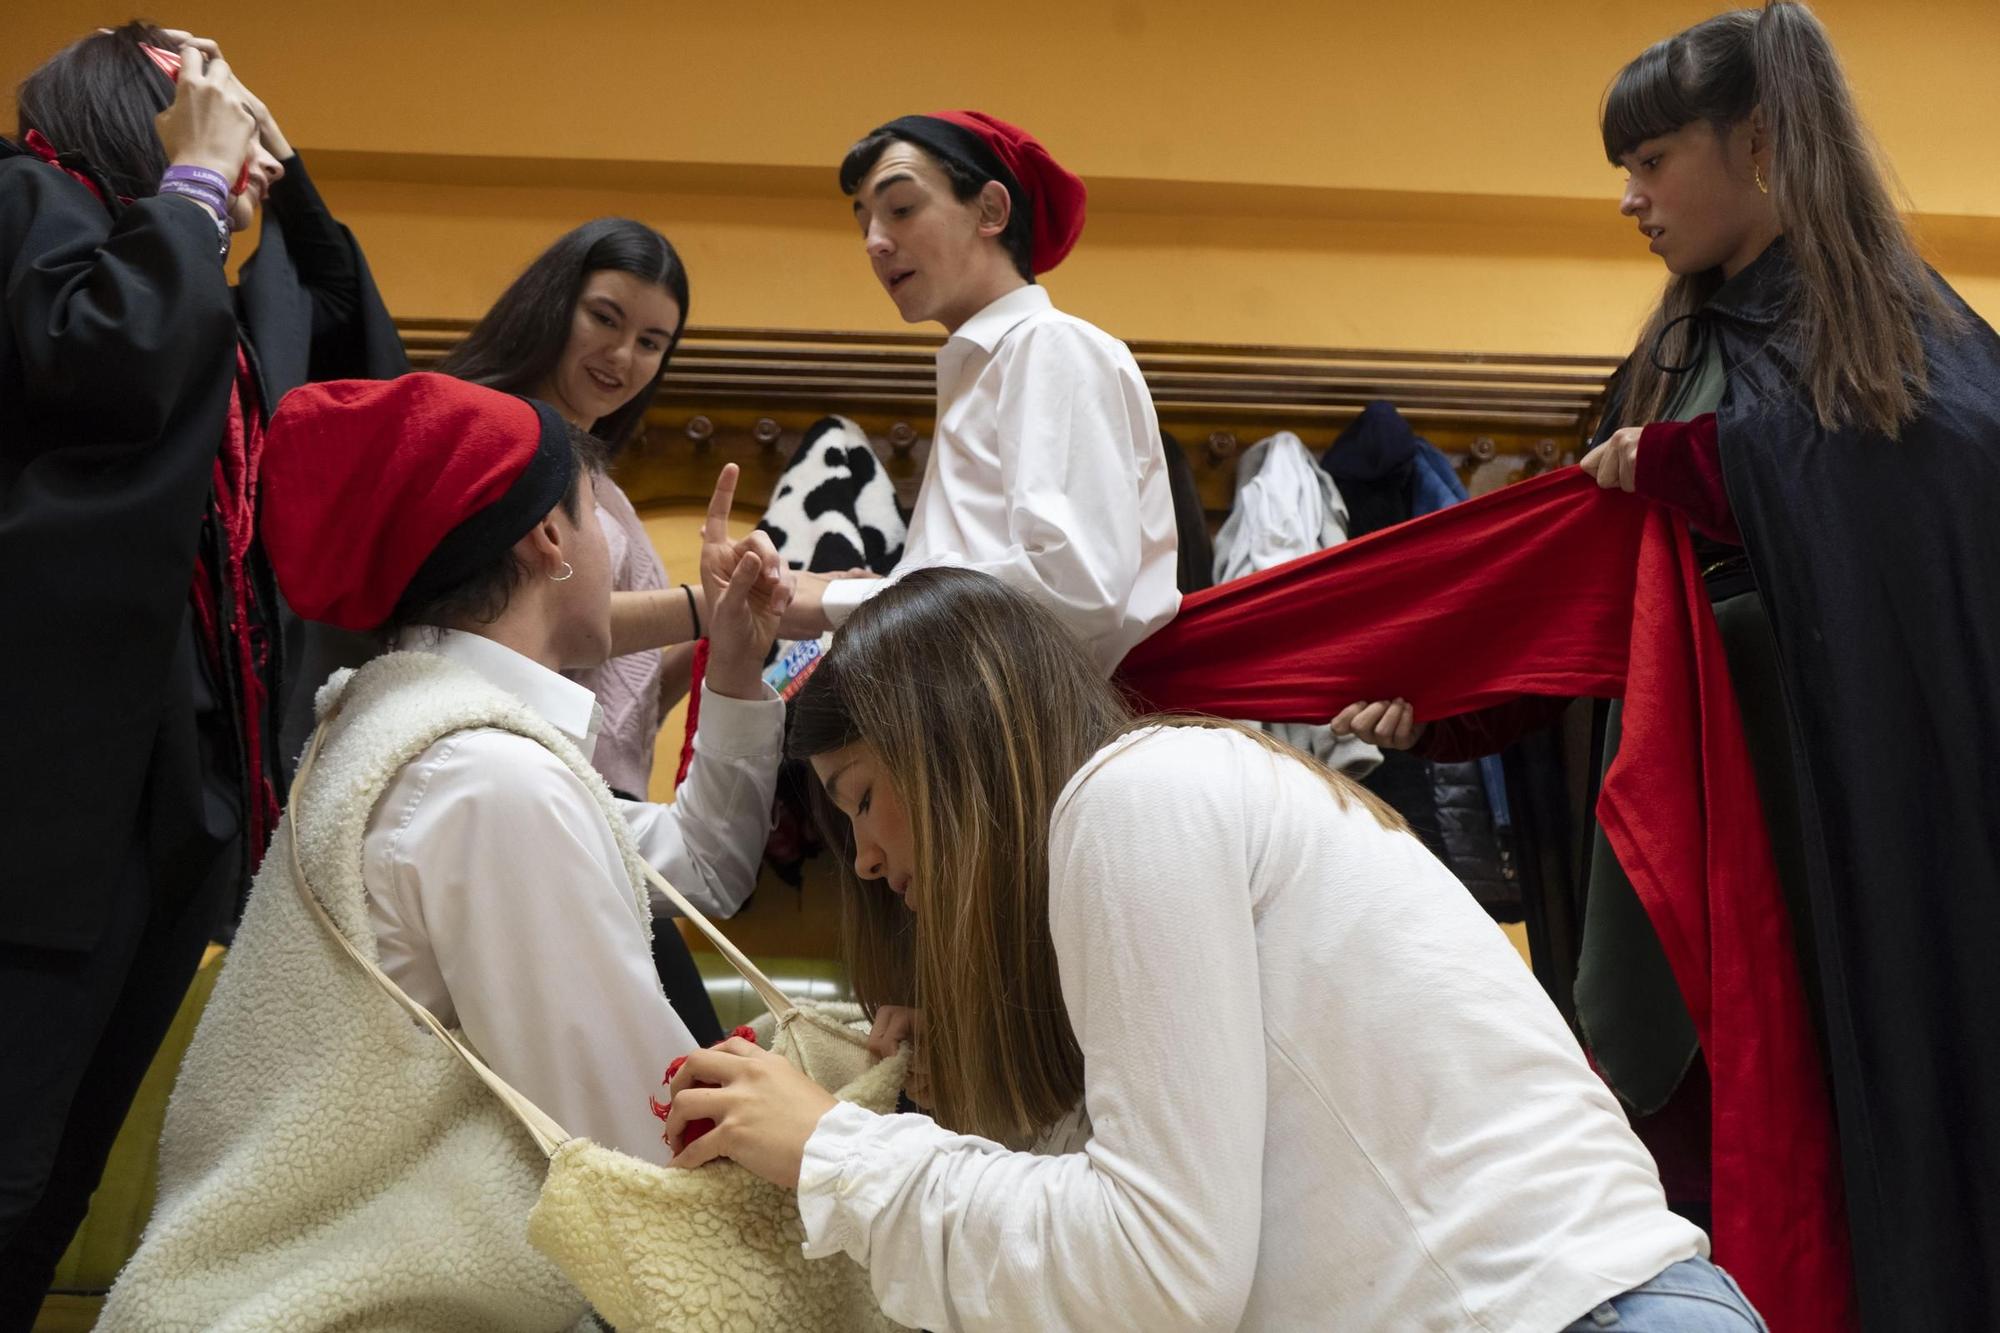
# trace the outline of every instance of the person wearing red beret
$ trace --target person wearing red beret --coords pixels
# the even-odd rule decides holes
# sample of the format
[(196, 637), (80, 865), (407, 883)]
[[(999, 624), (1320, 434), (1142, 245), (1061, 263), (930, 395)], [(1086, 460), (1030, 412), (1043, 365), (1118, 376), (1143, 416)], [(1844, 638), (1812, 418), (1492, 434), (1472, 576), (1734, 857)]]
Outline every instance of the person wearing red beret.
[[(385, 382), (341, 381), (295, 390), (272, 418), (262, 491), (270, 562), (289, 605), (320, 624), (383, 634), (392, 650), (330, 680), (319, 696), (319, 732), (183, 1066), (163, 1131), (157, 1204), (143, 1240), (105, 1306), (104, 1329), (373, 1326), (564, 1330), (586, 1314), (585, 1301), (527, 1242), (525, 1224), (546, 1167), (514, 1119), (444, 1045), (419, 1028), (331, 936), (335, 929), (569, 1131), (653, 1161), (665, 1156), (648, 1100), (659, 1068), (697, 1045), (661, 991), (652, 956), (648, 863), (713, 912), (733, 912), (752, 881), (761, 831), (772, 801), (784, 708), (760, 676), (788, 590), (756, 553), (709, 586), (711, 656), (696, 764), (674, 807), (615, 800), (587, 757), (601, 716), (591, 692), (560, 672), (602, 661), (610, 645), (611, 561), (594, 502), (601, 447), (547, 404), (431, 373)], [(727, 545), (726, 510), (713, 510), (705, 542)]]
[(1178, 612), (1176, 528), (1155, 409), (1137, 364), (1123, 343), (1055, 306), (1035, 278), (1061, 264), (1083, 231), (1086, 186), (1027, 131), (979, 111), (904, 116), (876, 128), (851, 148), (839, 168), (873, 272), (907, 323), (940, 323), (950, 336), (937, 355), (938, 401), (934, 436), (903, 559), (889, 580), (802, 575), (783, 630), (790, 638), (814, 635), (841, 624), (855, 607), (906, 570), (944, 563), (985, 570), (1046, 606), (1086, 644), (1107, 676), (1129, 650)]

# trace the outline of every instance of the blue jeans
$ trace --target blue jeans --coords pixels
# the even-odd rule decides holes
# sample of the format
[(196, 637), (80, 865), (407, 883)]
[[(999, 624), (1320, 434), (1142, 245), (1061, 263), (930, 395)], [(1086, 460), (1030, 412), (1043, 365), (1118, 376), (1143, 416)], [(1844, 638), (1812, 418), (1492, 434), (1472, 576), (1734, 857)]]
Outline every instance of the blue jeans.
[(1601, 1333), (1605, 1330), (1622, 1330), (1626, 1333), (1768, 1333), (1767, 1327), (1728, 1274), (1705, 1259), (1697, 1257), (1672, 1265), (1651, 1280), (1610, 1299), (1568, 1327), (1563, 1333)]

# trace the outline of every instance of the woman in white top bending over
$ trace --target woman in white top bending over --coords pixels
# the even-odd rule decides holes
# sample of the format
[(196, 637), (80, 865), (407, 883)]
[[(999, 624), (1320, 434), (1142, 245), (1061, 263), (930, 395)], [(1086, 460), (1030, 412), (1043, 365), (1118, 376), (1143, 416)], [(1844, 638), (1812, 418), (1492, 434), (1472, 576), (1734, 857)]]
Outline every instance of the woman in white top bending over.
[[(1707, 1254), (1704, 1234), (1668, 1211), (1652, 1162), (1529, 971), (1469, 895), (1377, 799), (1301, 754), (1232, 725), (1185, 719), (1136, 723), (1086, 653), (1047, 611), (985, 574), (941, 567), (912, 573), (856, 610), (794, 706), (793, 752), (810, 758), (852, 858), (844, 915), (853, 979), (883, 1032), (905, 1006), (925, 1015), (917, 1039), (933, 1115), (878, 1116), (834, 1100), (777, 1057), (736, 1040), (690, 1058), (671, 1086), (670, 1144), (685, 1167), (723, 1155), (798, 1193), (810, 1255), (844, 1251), (866, 1266), (887, 1315), (926, 1328), (1604, 1329), (1755, 1330), (1761, 1322)], [(717, 1127), (683, 1148), (681, 1127), (704, 1117)]]

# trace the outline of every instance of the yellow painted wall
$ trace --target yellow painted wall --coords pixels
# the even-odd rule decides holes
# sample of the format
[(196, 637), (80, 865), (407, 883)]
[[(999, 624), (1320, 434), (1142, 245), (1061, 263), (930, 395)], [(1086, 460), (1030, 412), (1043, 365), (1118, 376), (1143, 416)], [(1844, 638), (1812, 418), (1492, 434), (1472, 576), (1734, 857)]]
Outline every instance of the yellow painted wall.
[[(605, 212), (639, 216), (672, 235), (690, 265), (698, 324), (891, 330), (897, 317), (870, 277), (832, 173), (845, 145), (874, 124), (905, 111), (972, 104), (1029, 125), (1092, 185), (1091, 221), (1079, 250), (1047, 283), (1060, 303), (1126, 338), (1594, 354), (1623, 352), (1662, 276), (1614, 205), (1620, 176), (1601, 160), (1593, 116), (1610, 75), (1645, 44), (1713, 12), (1706, 0), (1437, 0), (1417, 6), (1334, 0), (1217, 5), (1178, 0), (1015, 0), (1004, 7), (882, 6), (810, 0), (695, 6), (608, 0), (589, 6), (510, 0), (430, 6), (375, 0), (291, 7), (234, 0), (180, 0), (154, 17), (215, 36), (305, 153), (325, 193), (362, 240), (392, 311), (412, 317), (476, 317), (513, 274), (560, 230)], [(1991, 0), (1826, 0), (1817, 7), (1847, 61), (1859, 100), (1900, 173), (1933, 260), (1989, 317), (2000, 313), (2000, 175), (1985, 168), (2000, 92), (1988, 68), (2000, 42), (2000, 5)], [(63, 0), (11, 7), (0, 79), (9, 88), (62, 43), (127, 11)], [(660, 509), (647, 518), (670, 571), (691, 571), (696, 549), (694, 514)], [(761, 894), (752, 951), (781, 952), (825, 927), (780, 919), (784, 894)], [(656, 794), (666, 796), (681, 726), (667, 724)]]
[[(1623, 351), (1661, 275), (1615, 207), (1618, 178), (1595, 144), (1594, 108), (1611, 73), (1644, 44), (1712, 11), (1706, 3), (1599, 0), (1387, 6), (1343, 0), (1235, 5), (1019, 0), (1001, 10), (768, 1), (760, 5), (548, 4), (254, 6), (239, 0), (189, 0), (163, 18), (214, 33), (306, 153), (329, 198), (362, 238), (393, 311), (414, 316), (472, 316), (555, 233), (594, 214), (623, 211), (661, 226), (689, 259), (700, 324), (892, 329), (896, 315), (868, 275), (831, 170), (848, 141), (898, 112), (972, 103), (1029, 124), (1093, 185), (1092, 217), (1081, 248), (1048, 282), (1060, 302), (1126, 337), (1584, 354)], [(1860, 100), (1901, 173), (1932, 256), (1980, 309), (2000, 314), (2000, 178), (1985, 169), (1984, 126), (2000, 122), (2000, 90), (1986, 68), (2000, 41), (2000, 7), (1989, 0), (1829, 0), (1818, 7), (1848, 62)], [(15, 82), (40, 57), (108, 15), (65, 0), (10, 16), (0, 78)]]

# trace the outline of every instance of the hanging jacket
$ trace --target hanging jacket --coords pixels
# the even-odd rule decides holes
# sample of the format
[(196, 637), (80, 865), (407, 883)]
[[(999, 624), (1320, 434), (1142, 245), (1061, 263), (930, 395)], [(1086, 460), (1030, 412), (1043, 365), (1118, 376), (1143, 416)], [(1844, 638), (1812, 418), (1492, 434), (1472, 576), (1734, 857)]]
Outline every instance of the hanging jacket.
[(1349, 514), (1346, 502), (1331, 476), (1317, 466), (1297, 434), (1283, 430), (1251, 446), (1239, 459), (1234, 506), (1215, 539), (1215, 581), (1220, 584), (1344, 542), (1349, 536)]
[[(1403, 752), (1390, 752), (1366, 783), (1404, 815), (1433, 852), (1445, 861), (1496, 920), (1520, 920), (1522, 899), (1505, 798), (1505, 776), (1499, 757), (1455, 763), (1435, 761)], [(1358, 537), (1453, 504), (1467, 498), (1448, 460), (1415, 432), (1392, 404), (1379, 400), (1368, 404), (1322, 456), (1321, 465), (1348, 497), (1354, 516), (1351, 535)]]
[(1418, 516), (1436, 511), (1469, 498), (1469, 494), (1448, 458), (1428, 441), (1418, 438), (1411, 493), (1413, 515)]
[[(1279, 565), (1348, 540), (1348, 508), (1332, 478), (1317, 466), (1298, 435), (1285, 430), (1256, 443), (1241, 456), (1237, 469), (1237, 485), (1232, 511), (1215, 538), (1214, 579), (1219, 584)], [(1351, 777), (1363, 778), (1383, 763), (1380, 749), (1352, 736), (1337, 739), (1326, 724), (1248, 722), (1257, 726)]]

